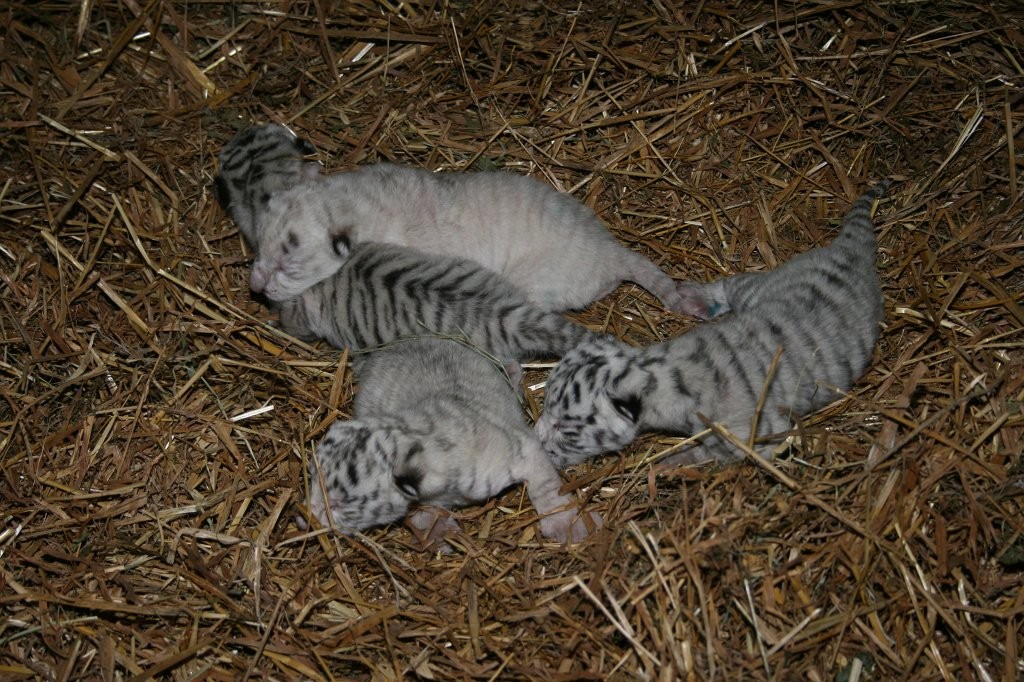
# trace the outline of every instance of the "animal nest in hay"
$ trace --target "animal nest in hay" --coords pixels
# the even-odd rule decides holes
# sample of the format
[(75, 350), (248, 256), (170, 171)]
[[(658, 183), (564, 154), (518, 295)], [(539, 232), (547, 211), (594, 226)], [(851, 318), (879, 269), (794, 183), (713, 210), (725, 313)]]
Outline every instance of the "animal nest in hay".
[[(0, 678), (49, 680), (240, 679), (672, 680), (677, 679), (1018, 679), (1024, 676), (1024, 371), (1024, 222), (1022, 216), (1024, 13), (1018, 3), (582, 3), (137, 3), (24, 3), (7, 4), (0, 42), (0, 289), (0, 392)], [(396, 525), (352, 537), (302, 530), (295, 520), (307, 492), (306, 461), (329, 424), (349, 415), (354, 383), (344, 351), (297, 341), (265, 323), (274, 316), (248, 292), (250, 253), (211, 193), (217, 151), (243, 127), (266, 120), (285, 123), (313, 142), (328, 172), (386, 160), (437, 170), (502, 169), (539, 178), (591, 206), (618, 238), (682, 281), (771, 268), (833, 237), (850, 199), (882, 177), (898, 180), (877, 216), (885, 321), (871, 366), (846, 396), (805, 419), (774, 461), (656, 471), (650, 465), (681, 440), (657, 434), (565, 472), (566, 482), (606, 523), (589, 541), (566, 548), (543, 540), (522, 487), (457, 513), (463, 527), (446, 555), (420, 551), (405, 528)], [(573, 318), (639, 345), (685, 333), (696, 321), (668, 313), (645, 292), (626, 284)], [(526, 410), (539, 414), (548, 364), (526, 372)]]

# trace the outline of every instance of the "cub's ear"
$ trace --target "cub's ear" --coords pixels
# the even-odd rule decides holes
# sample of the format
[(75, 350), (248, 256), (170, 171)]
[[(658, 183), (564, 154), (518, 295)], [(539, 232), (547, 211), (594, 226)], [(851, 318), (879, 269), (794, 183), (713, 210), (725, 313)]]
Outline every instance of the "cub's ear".
[(408, 445), (407, 451), (399, 453), (393, 472), (393, 476), (395, 484), (403, 494), (414, 500), (418, 500), (424, 477), (424, 473), (418, 465), (418, 460), (423, 451), (422, 445), (416, 441)]
[(396, 471), (394, 474), (394, 480), (395, 484), (404, 495), (413, 500), (419, 499), (420, 493), (419, 489), (423, 478), (422, 472), (414, 469), (406, 469), (400, 472)]
[(214, 192), (216, 200), (223, 210), (227, 211), (231, 203), (231, 194), (227, 182), (222, 175), (219, 174), (214, 177)]
[(332, 247), (337, 256), (341, 258), (347, 258), (351, 250), (351, 243), (347, 228), (346, 231), (336, 233), (331, 235)]
[(623, 397), (613, 397), (611, 400), (612, 405), (618, 413), (628, 420), (635, 423), (638, 419), (642, 406), (641, 398), (636, 394)]

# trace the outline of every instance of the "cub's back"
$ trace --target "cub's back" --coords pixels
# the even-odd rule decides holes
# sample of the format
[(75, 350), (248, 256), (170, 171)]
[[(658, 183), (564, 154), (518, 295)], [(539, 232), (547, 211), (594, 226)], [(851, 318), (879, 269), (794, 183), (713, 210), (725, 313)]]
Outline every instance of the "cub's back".
[[(450, 194), (460, 193), (448, 203), (457, 220), (466, 226), (480, 225), (479, 231), (465, 236), (477, 240), (473, 248), (483, 247), (488, 253), (469, 253), (465, 255), (489, 264), (523, 289), (529, 298), (547, 309), (560, 310), (581, 308), (613, 289), (621, 280), (633, 278), (634, 259), (641, 258), (621, 244), (588, 206), (574, 197), (532, 177), (499, 171), (447, 174), (453, 177), (441, 181)], [(666, 289), (651, 286), (657, 275), (649, 273), (639, 283), (660, 298), (666, 296)], [(434, 178), (443, 179), (445, 174), (435, 174)]]
[(285, 330), (305, 338), (322, 337), (335, 346), (368, 349), (406, 337), (433, 334), (465, 337), (503, 361), (564, 353), (589, 334), (588, 330), (553, 312), (543, 311), (532, 305), (514, 285), (474, 261), (422, 253), (409, 248), (390, 244), (366, 242), (355, 245), (342, 267), (330, 277), (306, 290), (300, 297), (279, 305), (280, 323)]
[(394, 414), (406, 415), (436, 408), (439, 400), (449, 400), (467, 410), (509, 415), (510, 419), (522, 420), (520, 408), (502, 370), (483, 354), (456, 341), (448, 339), (424, 338), (396, 342), (383, 350), (355, 355), (353, 359), (354, 372), (360, 379), (360, 389), (355, 398), (355, 413), (362, 415)]

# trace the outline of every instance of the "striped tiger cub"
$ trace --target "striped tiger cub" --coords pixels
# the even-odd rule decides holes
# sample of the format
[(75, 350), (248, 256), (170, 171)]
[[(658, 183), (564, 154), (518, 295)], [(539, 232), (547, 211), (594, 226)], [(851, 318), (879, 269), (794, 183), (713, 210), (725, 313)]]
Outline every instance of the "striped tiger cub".
[(497, 367), (480, 353), (456, 341), (447, 339), (410, 339), (353, 359), (361, 389), (356, 393), (352, 420), (334, 422), (325, 435), (309, 462), (310, 482), (309, 511), (320, 523), (348, 533), (401, 520), (411, 511), (410, 524), (434, 542), (458, 526), (452, 519), (436, 524), (436, 513), (424, 506), (450, 508), (482, 501), (519, 482), (525, 482), (527, 493), (538, 515), (542, 535), (559, 542), (580, 541), (602, 523), (599, 514), (581, 512), (572, 496), (560, 493), (561, 477), (545, 454), (536, 435), (525, 421), (516, 397)]
[[(712, 422), (720, 423), (744, 443), (756, 436), (755, 451), (769, 459), (773, 446), (796, 418), (824, 406), (849, 389), (869, 363), (883, 317), (883, 300), (875, 266), (876, 242), (872, 217), (873, 204), (889, 186), (884, 182), (854, 201), (840, 232), (831, 244), (800, 254), (771, 272), (738, 274), (705, 284), (683, 283), (679, 288), (688, 313), (703, 318), (723, 318), (698, 326), (671, 340), (639, 349), (609, 337), (592, 337), (568, 353), (549, 375), (543, 413), (535, 427), (552, 461), (560, 468), (626, 446), (641, 433), (654, 431), (689, 436), (701, 432)], [(695, 446), (667, 459), (669, 464), (735, 459), (742, 452), (715, 431)]]
[(324, 338), (330, 345), (358, 350), (372, 348), (401, 338), (422, 335), (461, 336), (503, 362), (562, 354), (595, 334), (554, 312), (540, 310), (528, 302), (518, 289), (498, 275), (469, 260), (426, 254), (405, 247), (379, 243), (358, 243), (338, 271), (292, 298), (276, 304), (281, 328), (299, 338)]

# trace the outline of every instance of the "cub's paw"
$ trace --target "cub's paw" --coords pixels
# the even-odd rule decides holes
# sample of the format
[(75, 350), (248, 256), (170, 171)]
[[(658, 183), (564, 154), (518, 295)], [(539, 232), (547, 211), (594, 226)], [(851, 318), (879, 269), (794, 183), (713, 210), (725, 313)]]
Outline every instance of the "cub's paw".
[(435, 549), (443, 554), (449, 554), (453, 552), (452, 547), (443, 539), (448, 535), (456, 533), (461, 529), (457, 520), (448, 514), (446, 510), (434, 507), (430, 507), (417, 510), (407, 517), (406, 524), (420, 543), (423, 549)]
[(691, 282), (678, 282), (676, 286), (681, 302), (679, 312), (705, 320), (713, 318), (723, 314), (728, 311), (728, 304), (723, 301), (716, 301), (709, 293), (707, 285)]
[(543, 516), (540, 520), (542, 534), (546, 537), (561, 543), (570, 543), (579, 542), (587, 538), (589, 534), (603, 525), (602, 517), (596, 512), (581, 511), (572, 507)]
[(521, 363), (515, 359), (510, 359), (503, 362), (503, 368), (513, 389), (518, 393), (522, 391), (523, 371)]

